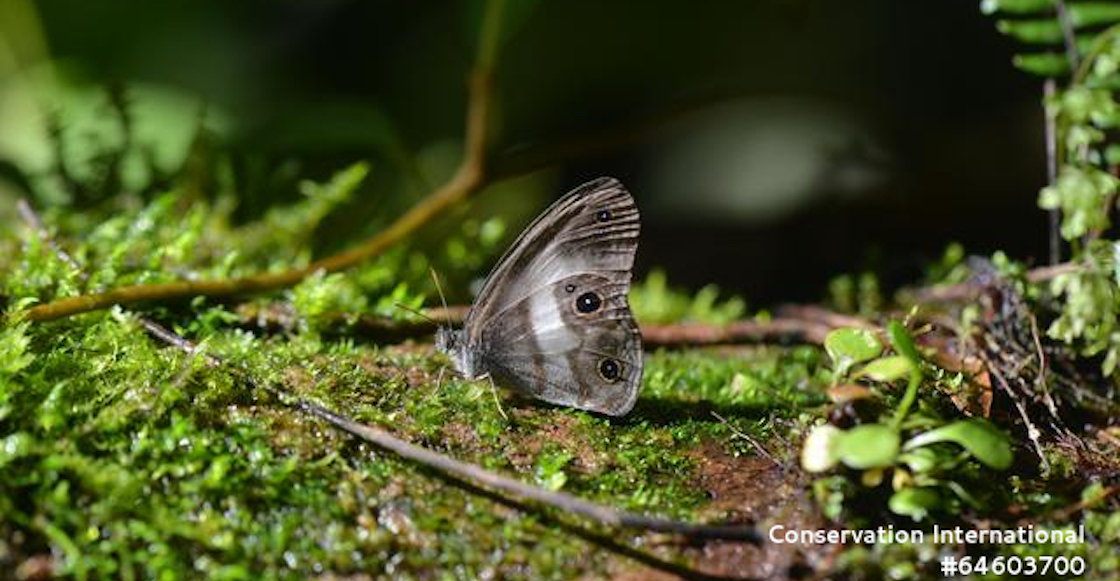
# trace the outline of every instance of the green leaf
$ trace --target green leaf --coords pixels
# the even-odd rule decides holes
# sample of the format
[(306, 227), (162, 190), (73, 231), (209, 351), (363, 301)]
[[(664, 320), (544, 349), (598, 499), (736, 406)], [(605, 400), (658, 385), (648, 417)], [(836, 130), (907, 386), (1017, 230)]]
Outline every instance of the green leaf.
[(840, 328), (828, 333), (823, 344), (833, 363), (837, 373), (841, 374), (854, 364), (867, 361), (879, 355), (882, 351), (882, 345), (873, 332), (867, 329), (849, 328)]
[(835, 451), (838, 458), (847, 466), (857, 469), (863, 469), (892, 466), (898, 457), (900, 439), (897, 431), (886, 425), (880, 424), (863, 424), (845, 432), (837, 438)]
[(1008, 468), (1012, 464), (1013, 456), (1009, 440), (1004, 433), (988, 422), (980, 419), (969, 419), (955, 422), (918, 435), (906, 442), (902, 449), (910, 450), (938, 442), (952, 442), (961, 446), (969, 453), (987, 466), (1001, 470)]
[(914, 364), (910, 359), (904, 356), (890, 356), (874, 360), (869, 363), (860, 371), (860, 375), (865, 376), (873, 380), (883, 382), (890, 382), (908, 375), (914, 370)]
[(1047, 19), (1045, 20), (1001, 20), (996, 23), (997, 30), (1022, 42), (1030, 44), (1057, 44), (1063, 42), (1063, 32), (1060, 23), (1055, 19)]
[(28, 333), (29, 323), (24, 322), (0, 331), (0, 378), (7, 376), (14, 376), (30, 365), (34, 360), (34, 353), (29, 353), (30, 339)]
[(1082, 3), (1068, 3), (1067, 7), (1071, 23), (1078, 28), (1114, 23), (1120, 21), (1120, 5), (1115, 2), (1084, 2)]
[(897, 321), (891, 321), (888, 325), (888, 335), (892, 345), (899, 354), (908, 358), (915, 364), (919, 363), (922, 359), (916, 348), (914, 343), (909, 333), (903, 324)]
[(1010, 14), (1023, 14), (1046, 13), (1052, 12), (1053, 8), (1052, 0), (982, 0), (980, 6), (981, 12), (985, 14), (992, 14), (999, 12)]
[(564, 469), (574, 457), (566, 451), (554, 451), (549, 453), (545, 453), (538, 457), (536, 464), (536, 479), (539, 485), (549, 490), (556, 491), (562, 488), (566, 483), (568, 478)]
[(936, 490), (924, 487), (910, 487), (895, 492), (888, 501), (888, 505), (891, 511), (902, 516), (910, 516), (914, 521), (922, 520), (928, 513), (941, 507), (941, 499)]
[(899, 455), (899, 461), (907, 466), (912, 473), (919, 474), (928, 473), (938, 466), (941, 459), (936, 451), (929, 448), (919, 448), (905, 451)]
[(1022, 53), (1014, 55), (1012, 59), (1013, 66), (1025, 72), (1043, 77), (1059, 77), (1069, 74), (1071, 68), (1068, 59), (1064, 53), (1045, 52), (1041, 53)]
[[(1042, 209), (1061, 209), (1063, 215), (1061, 229), (1062, 236), (1067, 240), (1074, 240), (1094, 230), (1102, 230), (1108, 227), (1109, 223), (1108, 213), (1101, 210), (1108, 198), (1117, 191), (1118, 179), (1099, 169), (1087, 165), (1079, 167), (1067, 165), (1062, 170), (1055, 184), (1042, 189), (1037, 202)], [(1071, 107), (1077, 108), (1067, 98), (1063, 105), (1063, 110), (1072, 111)], [(1089, 116), (1091, 112), (1085, 111), (1084, 115)]]

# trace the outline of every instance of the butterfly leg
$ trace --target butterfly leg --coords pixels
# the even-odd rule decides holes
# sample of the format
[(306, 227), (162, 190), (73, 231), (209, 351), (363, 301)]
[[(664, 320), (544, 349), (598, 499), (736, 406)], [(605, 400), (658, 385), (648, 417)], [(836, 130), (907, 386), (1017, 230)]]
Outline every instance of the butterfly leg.
[(496, 386), (491, 375), (487, 373), (483, 376), (487, 379), (490, 385), (493, 398), (496, 406), (500, 415), (508, 422), (509, 418), (502, 407)]

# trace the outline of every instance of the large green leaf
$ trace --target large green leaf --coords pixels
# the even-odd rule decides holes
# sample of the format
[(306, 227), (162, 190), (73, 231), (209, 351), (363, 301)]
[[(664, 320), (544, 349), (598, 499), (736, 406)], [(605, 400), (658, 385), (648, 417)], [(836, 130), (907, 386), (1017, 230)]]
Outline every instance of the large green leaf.
[(825, 349), (833, 361), (834, 368), (838, 374), (842, 374), (854, 364), (867, 361), (879, 355), (882, 351), (882, 345), (873, 332), (867, 329), (851, 328), (839, 328), (828, 333), (824, 342)]
[(961, 446), (969, 453), (987, 466), (1001, 470), (1009, 467), (1014, 459), (1010, 443), (1005, 434), (990, 423), (980, 419), (970, 419), (955, 422), (918, 435), (906, 442), (902, 449), (910, 450), (938, 442), (952, 442)]

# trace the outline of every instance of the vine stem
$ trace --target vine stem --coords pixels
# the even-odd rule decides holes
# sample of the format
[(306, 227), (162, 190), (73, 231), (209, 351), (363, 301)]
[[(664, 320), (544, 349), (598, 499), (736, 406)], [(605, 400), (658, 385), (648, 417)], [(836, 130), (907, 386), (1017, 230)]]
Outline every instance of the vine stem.
[(44, 322), (119, 305), (128, 305), (150, 301), (169, 301), (201, 296), (225, 297), (279, 289), (292, 286), (318, 271), (329, 273), (348, 269), (380, 255), (412, 234), (435, 217), (480, 190), (486, 182), (488, 134), (492, 105), (493, 74), (500, 31), (500, 13), (505, 0), (493, 0), (487, 4), (481, 29), (478, 57), (469, 78), (463, 159), (452, 177), (411, 208), (387, 228), (355, 247), (297, 268), (232, 279), (128, 285), (103, 292), (65, 298), (28, 308), (24, 314), (28, 321)]
[[(1047, 176), (1049, 185), (1053, 186), (1057, 182), (1058, 171), (1057, 116), (1058, 107), (1052, 103), (1057, 92), (1055, 79), (1047, 79), (1044, 84), (1044, 97), (1043, 101)], [(1061, 220), (1061, 211), (1058, 207), (1048, 211), (1049, 257), (1049, 263), (1052, 267), (1061, 261), (1061, 238), (1060, 234)]]

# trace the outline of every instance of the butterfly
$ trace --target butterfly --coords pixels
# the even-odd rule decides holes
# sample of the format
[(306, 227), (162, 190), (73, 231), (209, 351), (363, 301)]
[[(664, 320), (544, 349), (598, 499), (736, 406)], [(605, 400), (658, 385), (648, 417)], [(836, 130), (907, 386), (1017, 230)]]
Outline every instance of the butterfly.
[(633, 198), (617, 179), (606, 177), (587, 182), (561, 197), (526, 228), (492, 270), (465, 319), (461, 331), (441, 326), (436, 335), (436, 347), (450, 358), (455, 368), (468, 379), (492, 378), (497, 383), (546, 402), (616, 416), (625, 415), (633, 408), (640, 390), (643, 367), (641, 332), (631, 313), (627, 299), (639, 234), (639, 213)]

